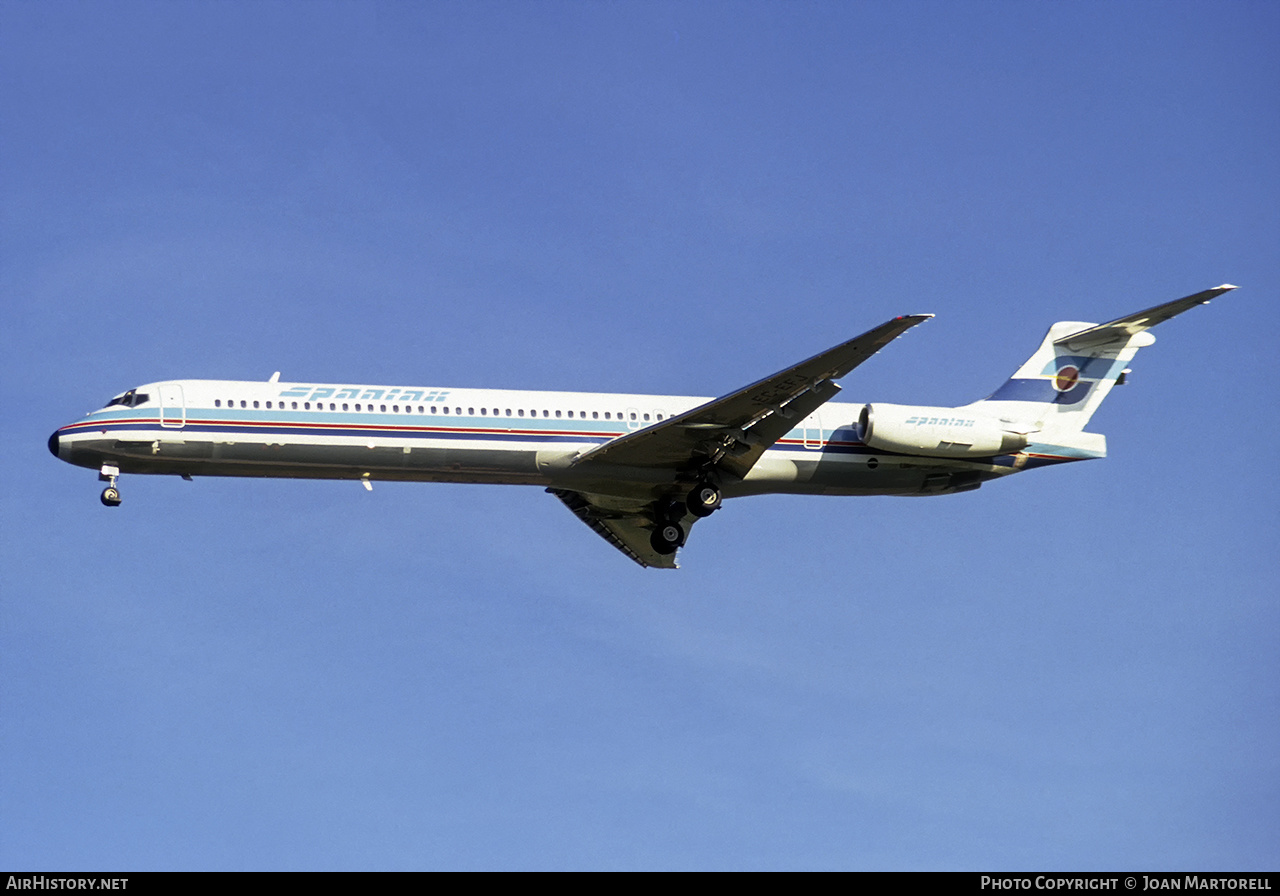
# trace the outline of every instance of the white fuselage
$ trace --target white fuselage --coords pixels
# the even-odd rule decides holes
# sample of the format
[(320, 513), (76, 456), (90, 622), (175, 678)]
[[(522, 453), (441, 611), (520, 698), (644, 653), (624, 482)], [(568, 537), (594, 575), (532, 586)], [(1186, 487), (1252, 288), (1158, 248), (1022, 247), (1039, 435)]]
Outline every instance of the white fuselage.
[[(574, 468), (573, 459), (594, 447), (707, 403), (706, 397), (197, 380), (181, 380), (142, 385), (53, 434), (49, 448), (61, 459), (85, 467), (117, 466), (121, 473), (504, 483), (562, 487), (623, 496), (656, 495), (678, 479), (672, 471), (652, 468), (615, 468), (606, 479)], [(725, 497), (774, 492), (833, 494), (932, 494), (954, 491), (1015, 470), (1010, 464), (896, 455), (875, 451), (859, 442), (854, 426), (861, 406), (828, 402), (769, 448), (742, 481), (725, 484)]]

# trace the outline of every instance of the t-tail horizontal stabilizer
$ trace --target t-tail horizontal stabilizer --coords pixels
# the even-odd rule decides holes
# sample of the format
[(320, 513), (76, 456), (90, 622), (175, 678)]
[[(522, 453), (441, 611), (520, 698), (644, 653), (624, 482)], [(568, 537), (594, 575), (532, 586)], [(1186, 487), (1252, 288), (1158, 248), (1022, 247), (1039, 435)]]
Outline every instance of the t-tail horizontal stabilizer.
[(1155, 326), (1200, 304), (1207, 304), (1213, 299), (1238, 287), (1230, 284), (1223, 285), (1176, 300), (1103, 324), (1087, 328), (1056, 340), (1055, 345), (1063, 346), (1073, 351), (1112, 345), (1124, 345), (1129, 338)]
[(1237, 287), (1226, 284), (1102, 324), (1066, 321), (1053, 324), (1037, 351), (992, 396), (966, 407), (998, 417), (1016, 429), (1049, 431), (1057, 434), (1080, 433), (1113, 386), (1123, 381), (1128, 365), (1139, 349), (1156, 341), (1146, 330)]

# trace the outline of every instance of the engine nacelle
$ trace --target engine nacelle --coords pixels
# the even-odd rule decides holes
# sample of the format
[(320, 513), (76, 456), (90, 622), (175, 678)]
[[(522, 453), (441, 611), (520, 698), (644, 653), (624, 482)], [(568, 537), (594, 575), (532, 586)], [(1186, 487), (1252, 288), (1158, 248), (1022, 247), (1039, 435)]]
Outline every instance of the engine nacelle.
[(861, 411), (858, 422), (859, 437), (863, 443), (878, 450), (920, 455), (952, 457), (983, 457), (1014, 452), (1026, 447), (1029, 442), (1027, 435), (1007, 430), (1000, 420), (972, 413), (966, 409), (876, 404), (867, 404)]

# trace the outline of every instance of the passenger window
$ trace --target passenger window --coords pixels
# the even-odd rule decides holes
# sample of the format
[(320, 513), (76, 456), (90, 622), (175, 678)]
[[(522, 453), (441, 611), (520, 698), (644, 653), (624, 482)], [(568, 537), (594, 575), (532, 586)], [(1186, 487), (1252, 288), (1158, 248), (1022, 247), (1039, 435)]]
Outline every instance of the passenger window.
[[(430, 413), (434, 415), (435, 414), (437, 413), (437, 409), (435, 405), (431, 405), (430, 408)], [(447, 408), (445, 410), (447, 413)]]
[(310, 403), (308, 402), (304, 402), (304, 409), (310, 410)]
[(215, 399), (215, 407), (221, 407), (221, 400), (219, 399)]
[(610, 412), (604, 412), (604, 417), (606, 420), (610, 420), (611, 416)]
[(297, 402), (295, 401), (291, 403), (291, 407), (296, 410), (297, 408)]
[(506, 409), (505, 410), (505, 416), (510, 417), (512, 416), (512, 412), (510, 408)]
[(599, 419), (599, 412), (592, 412), (592, 419)]
[(562, 412), (560, 410), (556, 410), (555, 412), (555, 416), (556, 418), (560, 418), (562, 416)]
[(648, 421), (650, 420), (650, 416), (647, 412), (643, 414), (643, 419), (644, 421)]
[(245, 408), (247, 407), (247, 403), (244, 399), (240, 401), (240, 406), (241, 408)]
[(543, 417), (545, 418), (550, 416), (550, 414), (549, 410), (544, 409), (542, 412)]
[(386, 411), (386, 405), (384, 404), (380, 406), (380, 412), (385, 413)]
[(342, 408), (343, 411), (345, 412), (349, 410), (349, 407), (347, 403), (343, 403)]
[(575, 413), (571, 410), (567, 412), (568, 419), (569, 418), (573, 418)]
[[(442, 410), (445, 415), (449, 414), (449, 410), (447, 406), (443, 406)], [(433, 406), (433, 410), (434, 412), (434, 408)]]
[(525, 413), (524, 409), (518, 409), (517, 414), (520, 417), (524, 417)]
[(399, 413), (399, 406), (397, 405), (393, 405), (393, 412), (395, 413)]
[(483, 407), (480, 410), (480, 414), (483, 416), (487, 414), (487, 409)]

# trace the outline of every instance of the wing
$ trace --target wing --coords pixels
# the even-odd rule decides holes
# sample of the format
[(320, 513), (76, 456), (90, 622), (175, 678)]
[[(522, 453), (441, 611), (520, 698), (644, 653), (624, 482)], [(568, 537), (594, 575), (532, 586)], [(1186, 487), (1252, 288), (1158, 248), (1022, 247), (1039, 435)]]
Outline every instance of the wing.
[[(576, 516), (623, 553), (642, 566), (674, 569), (678, 567), (674, 554), (661, 554), (654, 550), (650, 542), (653, 525), (653, 501), (619, 499), (609, 496), (592, 495), (563, 489), (549, 488), (548, 492), (559, 498)], [(686, 532), (692, 523), (683, 524)]]
[(1218, 287), (1176, 300), (1103, 324), (1094, 326), (1056, 340), (1055, 344), (1064, 346), (1073, 351), (1102, 346), (1112, 342), (1123, 346), (1134, 335), (1157, 325), (1200, 304), (1207, 304), (1210, 300), (1236, 288), (1228, 283)]
[(745, 476), (764, 451), (840, 390), (834, 380), (841, 378), (900, 335), (933, 315), (912, 315), (895, 318), (859, 336), (725, 396), (647, 428), (620, 437), (578, 456), (573, 465), (614, 465), (636, 467), (664, 467), (679, 472), (713, 463), (739, 477)]

